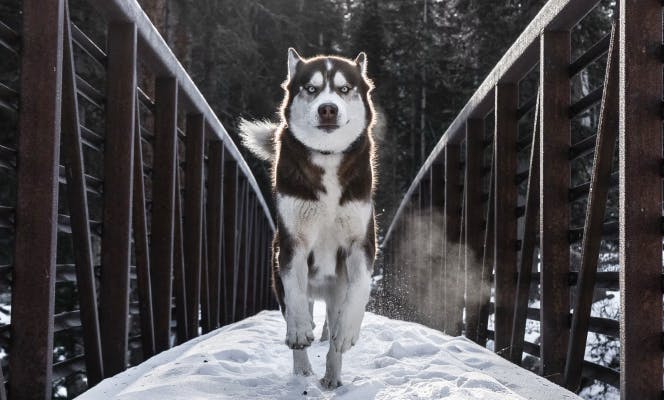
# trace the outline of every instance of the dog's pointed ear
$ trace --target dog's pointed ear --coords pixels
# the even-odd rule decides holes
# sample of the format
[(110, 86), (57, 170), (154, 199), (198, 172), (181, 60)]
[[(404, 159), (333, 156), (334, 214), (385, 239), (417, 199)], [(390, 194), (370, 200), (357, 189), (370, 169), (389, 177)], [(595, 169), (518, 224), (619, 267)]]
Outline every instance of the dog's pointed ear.
[(288, 53), (288, 78), (290, 79), (295, 75), (297, 66), (302, 60), (301, 56), (300, 56), (294, 48), (290, 47), (289, 46)]
[(365, 74), (367, 69), (367, 57), (365, 52), (360, 52), (357, 56), (354, 61), (356, 65), (361, 69), (362, 74)]

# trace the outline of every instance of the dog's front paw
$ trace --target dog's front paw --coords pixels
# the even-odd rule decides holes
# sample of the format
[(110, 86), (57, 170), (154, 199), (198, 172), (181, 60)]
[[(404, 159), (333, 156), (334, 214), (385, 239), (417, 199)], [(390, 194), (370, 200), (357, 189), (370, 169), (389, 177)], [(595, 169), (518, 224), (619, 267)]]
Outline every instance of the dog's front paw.
[(333, 332), (331, 338), (332, 344), (337, 351), (343, 353), (350, 349), (350, 348), (356, 344), (359, 338), (361, 323), (363, 315), (357, 316), (358, 315), (352, 316), (347, 314), (341, 316), (340, 320)]
[(329, 390), (333, 390), (341, 386), (342, 386), (342, 381), (336, 378), (329, 378), (326, 376), (320, 380), (320, 383), (323, 389)]
[(314, 336), (313, 331), (309, 322), (304, 323), (306, 324), (299, 324), (292, 327), (287, 327), (287, 332), (285, 342), (288, 347), (295, 350), (303, 349), (311, 345), (314, 340)]

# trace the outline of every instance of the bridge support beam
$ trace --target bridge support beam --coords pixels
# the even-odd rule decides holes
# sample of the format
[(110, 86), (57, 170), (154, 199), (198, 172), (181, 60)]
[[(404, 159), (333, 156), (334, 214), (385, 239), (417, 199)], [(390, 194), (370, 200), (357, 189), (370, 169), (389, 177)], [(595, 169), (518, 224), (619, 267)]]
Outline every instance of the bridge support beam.
[(464, 257), (463, 262), (465, 266), (466, 308), (466, 329), (465, 336), (476, 341), (478, 325), (481, 284), (481, 261), (477, 261), (482, 252), (483, 240), (481, 227), (482, 221), (482, 213), (477, 211), (482, 209), (482, 185), (478, 184), (482, 177), (483, 140), (485, 131), (484, 119), (469, 119), (466, 124), (466, 158), (465, 185), (466, 193), (464, 211)]
[(58, 172), (60, 141), (63, 35), (63, 1), (23, 0), (23, 41), (21, 67), (21, 87), (18, 146), (17, 201), (16, 205), (15, 250), (13, 277), (11, 326), (10, 393), (16, 399), (50, 399), (52, 391), (53, 337), (56, 262), (56, 240), (58, 200)]
[(508, 358), (511, 337), (514, 303), (516, 290), (517, 254), (516, 250), (517, 240), (517, 220), (515, 211), (517, 204), (517, 187), (515, 183), (517, 164), (516, 144), (517, 138), (517, 131), (518, 85), (514, 83), (498, 83), (495, 88), (495, 130), (494, 149), (495, 193), (494, 216), (494, 239), (495, 285), (495, 351)]
[(445, 290), (444, 297), (445, 317), (443, 321), (445, 332), (451, 335), (456, 336), (461, 334), (461, 324), (455, 321), (461, 321), (461, 315), (456, 316), (460, 301), (460, 297), (463, 293), (459, 286), (458, 280), (461, 272), (458, 243), (461, 228), (460, 211), (462, 196), (459, 179), (460, 178), (459, 163), (460, 147), (455, 144), (448, 144), (445, 149), (445, 182), (444, 215), (445, 219), (444, 240), (444, 274)]
[(621, 303), (620, 322), (621, 361), (620, 378), (621, 399), (659, 399), (662, 388), (662, 295), (661, 291), (662, 249), (661, 217), (662, 187), (660, 171), (662, 162), (662, 122), (661, 118), (662, 78), (661, 46), (662, 34), (662, 3), (657, 0), (620, 0), (619, 16), (619, 205), (620, 299)]
[(564, 370), (566, 352), (569, 335), (569, 314), (570, 308), (568, 275), (570, 259), (569, 228), (569, 202), (568, 198), (570, 178), (570, 171), (568, 155), (570, 143), (570, 123), (568, 112), (570, 101), (570, 84), (567, 70), (570, 60), (570, 31), (543, 31), (540, 42), (540, 79), (541, 101), (540, 130), (541, 134), (540, 147), (540, 178), (539, 203), (540, 217), (541, 299), (540, 316), (541, 332), (540, 373), (557, 383), (561, 383)]

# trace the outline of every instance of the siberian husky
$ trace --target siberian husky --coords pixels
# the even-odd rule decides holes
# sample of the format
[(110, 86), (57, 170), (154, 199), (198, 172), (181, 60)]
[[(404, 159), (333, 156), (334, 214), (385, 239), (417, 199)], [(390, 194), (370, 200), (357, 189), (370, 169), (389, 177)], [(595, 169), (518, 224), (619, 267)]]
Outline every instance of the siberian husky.
[(313, 372), (305, 349), (314, 341), (312, 313), (313, 301), (319, 299), (326, 302), (326, 322), (322, 338), (329, 339), (325, 376), (320, 380), (323, 388), (332, 389), (341, 385), (342, 354), (356, 344), (370, 291), (371, 277), (375, 255), (375, 221), (372, 197), (374, 186), (374, 143), (371, 132), (374, 122), (374, 112), (370, 96), (373, 84), (368, 77), (366, 55), (362, 52), (354, 60), (333, 56), (320, 56), (304, 60), (293, 48), (288, 49), (288, 77), (283, 86), (285, 94), (280, 111), (281, 123), (241, 120), (240, 127), (243, 144), (259, 157), (270, 162), (272, 167), (272, 185), (277, 207), (277, 231), (273, 244), (273, 287), (287, 324), (286, 343), (293, 350), (294, 374), (310, 376)]

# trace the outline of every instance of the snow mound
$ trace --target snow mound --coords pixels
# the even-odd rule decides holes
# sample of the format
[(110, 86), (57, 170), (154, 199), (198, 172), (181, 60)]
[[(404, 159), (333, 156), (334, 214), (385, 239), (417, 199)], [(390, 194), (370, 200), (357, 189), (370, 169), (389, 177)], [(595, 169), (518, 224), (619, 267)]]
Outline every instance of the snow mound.
[[(393, 320), (370, 313), (365, 314), (359, 343), (344, 355), (342, 372), (343, 386), (333, 391), (323, 390), (317, 382), (324, 373), (328, 343), (317, 341), (309, 348), (309, 355), (316, 377), (293, 376), (291, 352), (284, 344), (285, 323), (279, 311), (264, 311), (254, 316), (224, 327), (160, 354), (139, 365), (106, 380), (77, 398), (83, 400), (120, 399), (124, 400), (213, 399), (321, 399), (360, 400), (425, 399), (490, 400), (513, 399), (580, 399), (577, 396), (530, 372), (516, 366), (506, 360), (462, 337), (451, 337), (418, 324)], [(317, 303), (315, 308), (316, 338), (320, 337), (324, 319), (324, 305)]]

